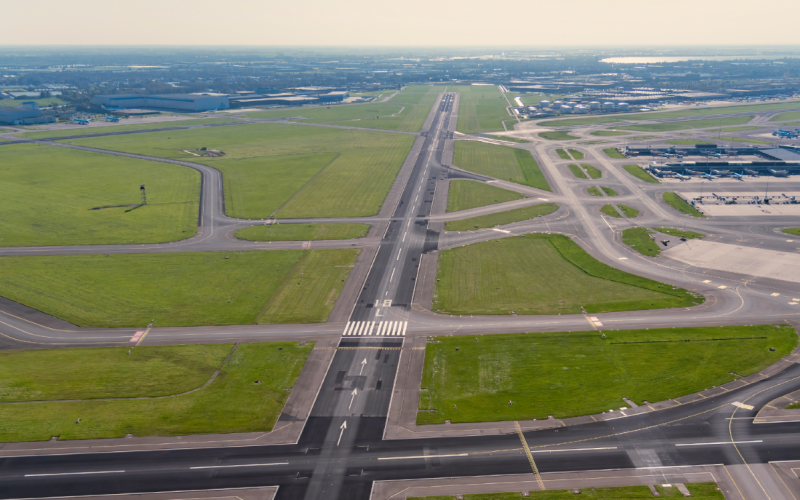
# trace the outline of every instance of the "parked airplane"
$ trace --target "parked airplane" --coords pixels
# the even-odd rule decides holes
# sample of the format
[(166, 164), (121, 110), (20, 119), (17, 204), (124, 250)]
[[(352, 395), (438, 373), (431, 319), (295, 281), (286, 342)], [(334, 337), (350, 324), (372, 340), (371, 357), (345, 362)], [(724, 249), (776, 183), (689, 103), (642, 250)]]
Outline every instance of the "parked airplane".
[(105, 120), (108, 122), (118, 122), (121, 120), (119, 119), (121, 118), (112, 116), (106, 115), (105, 116)]
[(74, 117), (72, 118), (73, 122), (80, 124), (85, 125), (90, 123), (91, 119), (87, 118), (82, 118)]
[(738, 173), (733, 173), (733, 176), (738, 180), (742, 181), (744, 180), (743, 175), (742, 175)]
[(685, 176), (681, 174), (677, 173), (676, 176), (678, 179), (682, 181), (689, 180), (691, 179), (691, 177)]
[(105, 110), (114, 111), (121, 111), (125, 109), (126, 108), (116, 107), (106, 107), (102, 105), (101, 104), (101, 108)]
[(778, 177), (787, 177), (788, 175), (788, 171), (784, 170), (778, 170), (770, 169), (769, 172)]
[(744, 169), (745, 173), (752, 176), (758, 176), (759, 174), (757, 171), (749, 169)]

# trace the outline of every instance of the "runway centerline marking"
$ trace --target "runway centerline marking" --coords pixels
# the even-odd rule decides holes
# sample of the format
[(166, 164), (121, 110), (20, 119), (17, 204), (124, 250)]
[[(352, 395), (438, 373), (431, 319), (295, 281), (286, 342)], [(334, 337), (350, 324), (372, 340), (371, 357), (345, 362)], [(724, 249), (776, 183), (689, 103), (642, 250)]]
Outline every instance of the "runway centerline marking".
[(441, 458), (452, 457), (464, 457), (470, 455), (467, 453), (462, 453), (458, 454), (453, 454), (431, 455), (403, 456), (395, 457), (379, 457), (378, 460), (390, 460), (413, 459)]
[(687, 446), (697, 446), (716, 445), (739, 444), (762, 443), (762, 440), (753, 440), (751, 441), (727, 441), (721, 442), (699, 443), (689, 443), (675, 444), (676, 447)]
[(281, 465), (288, 465), (288, 462), (282, 462), (280, 463), (273, 463), (251, 464), (227, 465), (198, 466), (194, 467), (190, 467), (190, 470), (201, 469), (225, 468), (246, 467), (268, 466)]
[(23, 477), (36, 477), (55, 476), (78, 475), (101, 474), (122, 473), (126, 472), (123, 470), (117, 470), (113, 471), (95, 471), (77, 472), (55, 473), (28, 474)]

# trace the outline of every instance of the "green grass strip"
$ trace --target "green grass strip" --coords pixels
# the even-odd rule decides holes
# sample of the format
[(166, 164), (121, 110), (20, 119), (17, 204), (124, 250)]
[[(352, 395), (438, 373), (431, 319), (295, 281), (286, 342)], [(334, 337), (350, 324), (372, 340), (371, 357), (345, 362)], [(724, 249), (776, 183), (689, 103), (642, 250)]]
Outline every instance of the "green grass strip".
[(800, 409), (800, 403), (793, 403), (787, 406), (786, 405), (786, 409)]
[(453, 212), (521, 199), (524, 198), (524, 195), (488, 184), (476, 181), (463, 180), (450, 180), (447, 203), (447, 212)]
[[(596, 500), (652, 499), (653, 495), (648, 486), (630, 486), (626, 487), (581, 488), (581, 496)], [(524, 498), (520, 492), (513, 492), (482, 494), (466, 494), (462, 496), (464, 500), (513, 500), (527, 498), (534, 500), (575, 500), (575, 494), (570, 490), (550, 490), (546, 491), (531, 491)], [(726, 500), (715, 482), (709, 483), (690, 483), (684, 484), (696, 500)], [(665, 487), (661, 485), (654, 485), (662, 497), (683, 497), (676, 487)], [(457, 500), (456, 496), (443, 495), (445, 496), (411, 497), (407, 500)]]
[(657, 243), (651, 239), (649, 230), (645, 228), (629, 228), (622, 231), (622, 242), (644, 255), (654, 257), (660, 255), (661, 249)]
[(601, 188), (606, 195), (607, 196), (611, 197), (612, 196), (616, 196), (619, 194), (613, 189), (608, 187), (602, 186), (601, 187)]
[(569, 134), (569, 131), (549, 131), (547, 132), (540, 132), (539, 135), (542, 138), (548, 140), (553, 140), (557, 141), (578, 139), (580, 138)]
[(600, 190), (596, 187), (589, 187), (587, 190), (590, 195), (595, 196), (602, 196), (602, 194)]
[(235, 123), (239, 121), (238, 119), (231, 117), (229, 118), (217, 118), (195, 119), (155, 122), (148, 123), (128, 124), (130, 120), (124, 120), (125, 125), (110, 125), (99, 127), (86, 127), (58, 130), (59, 129), (43, 132), (30, 132), (19, 134), (22, 137), (38, 139), (47, 138), (53, 138), (70, 137), (97, 134), (110, 134), (120, 132), (142, 131), (147, 130), (154, 130), (177, 127), (190, 127), (204, 125), (226, 123)]
[[(269, 432), (275, 424), (291, 392), (286, 389), (294, 386), (314, 343), (299, 346), (296, 342), (241, 344), (214, 381), (206, 387), (189, 394), (161, 399), (40, 403), (3, 405), (3, 425), (0, 429), (0, 442), (46, 441), (55, 436), (62, 440), (77, 439), (123, 438), (127, 433), (138, 437), (251, 432)], [(224, 344), (217, 346), (136, 347), (130, 355), (125, 354), (129, 348), (110, 348), (99, 357), (105, 362), (113, 362), (114, 368), (85, 376), (100, 387), (106, 380), (118, 380), (121, 374), (132, 373), (135, 367), (145, 368), (110, 388), (114, 397), (129, 397), (140, 392), (142, 383), (162, 387), (161, 391), (174, 394), (186, 388), (189, 380), (184, 381), (170, 376), (190, 372), (203, 372), (203, 376), (193, 376), (192, 382), (204, 383), (209, 379), (204, 375), (218, 367), (233, 345)], [(71, 389), (71, 385), (78, 389), (87, 383), (76, 376), (99, 363), (91, 356), (101, 351), (94, 349), (63, 349), (54, 355), (46, 351), (35, 350), (41, 356), (33, 356), (38, 373), (51, 371), (64, 374), (66, 379), (55, 381), (62, 390), (61, 394), (79, 394)], [(26, 379), (17, 389), (27, 393), (38, 389), (36, 383)], [(190, 352), (205, 348), (208, 358), (205, 362), (200, 357), (179, 353), (184, 349)], [(157, 357), (160, 349), (174, 351), (159, 362), (144, 359)], [(199, 367), (177, 366), (182, 362), (191, 363), (193, 359), (201, 363)], [(85, 369), (77, 360), (85, 360)], [(76, 370), (71, 375), (70, 365)], [(158, 368), (171, 368), (163, 372)]]
[(591, 179), (598, 179), (602, 177), (602, 171), (593, 166), (585, 164), (580, 165), (585, 169)]
[(531, 219), (550, 214), (558, 210), (559, 206), (552, 203), (540, 204), (522, 208), (455, 221), (446, 222), (445, 230), (450, 231), (468, 231), (498, 226)]
[(751, 326), (656, 328), (633, 330), (604, 330), (606, 340), (597, 331), (490, 335), (468, 336), (439, 336), (427, 344), (421, 387), (427, 389), (420, 394), (419, 408), (436, 412), (419, 411), (417, 423), (502, 421), (573, 417), (619, 410), (621, 398), (626, 397), (640, 405), (645, 401), (663, 401), (705, 390), (738, 379), (731, 372), (744, 376), (756, 373), (777, 362), (797, 345), (797, 332), (789, 325), (757, 325)]
[(625, 205), (618, 204), (617, 206), (622, 213), (628, 218), (633, 218), (638, 216), (639, 212), (640, 211), (636, 209)]
[(587, 177), (582, 169), (576, 164), (569, 164), (568, 167), (575, 177), (579, 179), (587, 179)]
[(782, 232), (793, 235), (800, 236), (800, 228), (783, 228)]
[(630, 135), (630, 133), (628, 132), (617, 130), (601, 130), (599, 131), (595, 131), (590, 133), (590, 135), (602, 137), (609, 136), (613, 136)]
[(622, 215), (618, 212), (614, 206), (615, 205), (608, 204), (606, 205), (605, 205), (600, 208), (600, 212), (606, 215), (617, 218), (622, 218)]
[(613, 268), (596, 260), (565, 235), (533, 233), (528, 235), (478, 243), (440, 252), (432, 310), (450, 314), (509, 314), (513, 311), (519, 314), (579, 314), (581, 304), (590, 312), (604, 312), (690, 306), (704, 301), (685, 290), (678, 289)]
[(570, 154), (575, 160), (579, 160), (584, 158), (584, 154), (580, 151), (575, 149), (570, 149), (568, 150)]
[(668, 228), (660, 228), (652, 228), (656, 231), (673, 236), (680, 237), (684, 236), (688, 239), (699, 239), (704, 237), (704, 234), (691, 231), (684, 231), (680, 229)]
[(514, 152), (518, 164), (524, 176), (524, 181), (514, 180), (513, 182), (546, 191), (551, 192), (553, 191), (531, 152), (525, 150), (515, 149)]
[(657, 132), (681, 130), (700, 128), (709, 128), (730, 125), (741, 125), (747, 123), (754, 118), (751, 114), (746, 116), (742, 116), (722, 118), (713, 118), (701, 120), (640, 124), (623, 126), (617, 127), (621, 130), (626, 130), (646, 132)]
[(276, 224), (251, 226), (237, 231), (233, 234), (240, 239), (252, 241), (295, 241), (328, 240), (359, 238), (366, 236), (370, 226), (365, 224), (333, 223), (327, 224), (319, 223), (317, 224)]
[(705, 218), (705, 215), (700, 212), (690, 204), (674, 192), (666, 192), (663, 196), (665, 202), (670, 206), (686, 214), (696, 217)]
[(635, 177), (639, 179), (649, 183), (660, 184), (660, 181), (652, 176), (642, 168), (638, 165), (631, 164), (627, 165), (623, 165), (623, 169), (630, 174)]
[(559, 148), (555, 150), (561, 159), (568, 160), (572, 159), (571, 156), (563, 149)]
[(610, 158), (615, 159), (624, 159), (627, 157), (622, 154), (615, 148), (604, 148), (603, 150)]
[(684, 139), (676, 139), (674, 140), (668, 140), (663, 142), (667, 144), (680, 145), (693, 145), (700, 144), (704, 145), (709, 144), (715, 144), (712, 142), (702, 140)]

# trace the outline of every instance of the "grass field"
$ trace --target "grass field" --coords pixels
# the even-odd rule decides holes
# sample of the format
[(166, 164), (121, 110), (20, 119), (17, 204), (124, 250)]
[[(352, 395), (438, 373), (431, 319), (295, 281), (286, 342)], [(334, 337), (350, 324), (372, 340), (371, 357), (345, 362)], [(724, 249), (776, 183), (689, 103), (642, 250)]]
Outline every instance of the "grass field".
[(547, 204), (540, 204), (522, 208), (462, 220), (446, 222), (445, 230), (452, 231), (467, 231), (498, 226), (531, 219), (549, 214), (555, 212), (559, 207), (551, 202)]
[(660, 181), (652, 176), (642, 168), (638, 165), (632, 164), (627, 165), (623, 165), (623, 169), (630, 174), (635, 177), (646, 182), (660, 184)]
[(782, 232), (793, 235), (800, 236), (800, 228), (783, 228)]
[[(276, 212), (278, 218), (369, 216), (377, 213), (414, 141), (414, 136), (307, 126), (297, 126), (277, 124), (253, 124), (163, 132), (140, 133), (134, 135), (72, 140), (76, 144), (202, 163), (219, 169), (223, 175), (227, 214), (234, 217), (247, 218), (265, 218)], [(226, 157), (195, 157), (181, 150), (194, 151), (202, 146), (225, 151)]]
[(674, 236), (681, 237), (685, 236), (688, 239), (697, 239), (702, 238), (706, 235), (704, 234), (691, 231), (685, 231), (685, 234), (682, 229), (668, 228), (663, 228), (655, 227), (654, 230), (662, 233)]
[(793, 403), (787, 406), (786, 405), (786, 409), (800, 409), (800, 403)]
[(580, 138), (569, 134), (569, 131), (549, 131), (547, 132), (540, 132), (538, 135), (542, 138), (548, 140), (553, 140), (557, 141), (578, 139)]
[(787, 112), (778, 114), (774, 116), (769, 120), (773, 122), (789, 120), (800, 119), (800, 111), (795, 111), (793, 112)]
[(505, 130), (502, 122), (510, 117), (506, 109), (508, 104), (504, 96), (497, 86), (448, 86), (448, 92), (460, 92), (457, 130), (465, 134), (497, 131)]
[(560, 148), (556, 149), (556, 152), (561, 159), (567, 160), (571, 160), (573, 158), (563, 149)]
[(654, 123), (647, 123), (617, 127), (621, 130), (648, 132), (657, 132), (705, 128), (733, 125), (741, 125), (747, 123), (754, 118), (751, 114), (746, 116), (741, 116), (722, 118), (717, 118), (674, 122)]
[(450, 314), (510, 314), (512, 310), (519, 314), (579, 314), (581, 304), (589, 312), (604, 312), (690, 306), (703, 301), (684, 290), (678, 289), (650, 280), (620, 271), (597, 261), (566, 236), (554, 234), (530, 234), (479, 243), (440, 252), (432, 310)]
[(370, 226), (365, 224), (333, 223), (327, 224), (317, 223), (315, 224), (276, 224), (252, 226), (236, 231), (235, 236), (241, 239), (253, 241), (296, 241), (329, 240), (359, 238), (366, 236)]
[[(604, 192), (604, 194), (609, 197), (614, 196), (618, 196), (618, 193), (614, 189), (603, 186), (598, 187), (592, 187), (588, 188), (589, 195), (598, 196), (602, 196)], [(602, 188), (602, 193), (601, 191)]]
[(731, 137), (722, 136), (718, 138), (718, 141), (735, 142), (750, 144), (772, 144), (773, 141), (749, 138)]
[(618, 204), (617, 205), (618, 209), (628, 218), (633, 218), (638, 216), (639, 212), (639, 210), (629, 206)]
[(598, 179), (602, 177), (602, 171), (593, 166), (585, 164), (580, 165), (584, 168), (591, 179)]
[(630, 135), (630, 132), (627, 132), (619, 130), (601, 130), (599, 131), (595, 131), (590, 133), (590, 135), (602, 137), (613, 136)]
[(525, 150), (473, 141), (456, 141), (455, 145), (453, 163), (459, 167), (469, 171), (547, 191), (552, 191), (538, 164), (530, 152)]
[[(293, 342), (243, 344), (234, 352), (218, 377), (208, 386), (190, 394), (160, 399), (137, 400), (65, 402), (0, 405), (0, 417), (4, 423), (0, 430), (0, 442), (45, 441), (54, 436), (63, 439), (121, 438), (130, 433), (136, 437), (271, 431), (280, 414), (294, 384), (313, 346), (313, 342), (302, 346)], [(31, 375), (34, 380), (20, 378), (14, 389), (23, 394), (36, 394), (43, 382), (51, 380), (57, 386), (46, 389), (48, 397), (95, 394), (99, 396), (128, 397), (143, 394), (174, 394), (201, 386), (234, 348), (232, 343), (210, 346), (136, 347), (130, 355), (126, 354), (128, 348), (74, 349), (19, 351), (21, 358), (31, 360), (39, 370)], [(112, 386), (85, 387), (86, 381), (76, 379), (75, 374), (88, 373), (87, 379), (100, 385), (105, 379), (117, 384)], [(99, 367), (100, 373), (88, 372), (89, 367)], [(56, 372), (72, 378), (55, 379)], [(191, 376), (180, 380), (172, 375)], [(120, 376), (127, 373), (129, 377), (123, 380)]]
[(675, 193), (671, 192), (667, 192), (663, 194), (664, 201), (670, 206), (686, 214), (698, 217), (705, 218), (705, 216), (682, 198)]
[(95, 134), (109, 134), (113, 133), (143, 130), (155, 130), (176, 127), (184, 127), (225, 123), (234, 123), (240, 121), (233, 117), (229, 118), (213, 118), (199, 119), (177, 120), (173, 121), (129, 124), (132, 120), (120, 121), (126, 125), (120, 125), (110, 124), (106, 126), (84, 127), (48, 131), (44, 132), (30, 132), (19, 134), (21, 137), (41, 139), (44, 138), (56, 138)]
[(185, 392), (200, 386), (208, 380), (231, 350), (232, 346), (223, 344), (205, 345), (159, 346), (141, 346), (134, 349), (130, 355), (126, 354), (130, 347), (117, 347), (0, 351), (0, 402), (19, 401), (34, 401), (120, 397), (160, 396)]
[(576, 178), (581, 179), (587, 179), (587, 177), (583, 170), (576, 164), (569, 164), (568, 167), (569, 169)]
[(728, 133), (731, 132), (746, 131), (763, 129), (765, 127), (757, 126), (739, 126), (737, 127), (732, 127), (724, 128), (723, 127), (722, 132)]
[(657, 136), (636, 136), (638, 137), (629, 138), (630, 141), (640, 141), (647, 140), (658, 139), (661, 137)]
[(47, 98), (33, 98), (11, 99), (5, 100), (7, 99), (0, 100), (0, 106), (5, 107), (17, 108), (23, 103), (34, 102), (40, 106), (38, 107), (46, 107), (54, 105), (62, 105), (67, 103), (58, 97), (49, 97)]
[(443, 89), (443, 87), (423, 86), (410, 86), (405, 88), (399, 93), (394, 95), (388, 102), (392, 103), (413, 104), (417, 105), (421, 104), (430, 106), (434, 104), (438, 95)]
[(723, 114), (769, 111), (785, 109), (800, 109), (800, 102), (790, 102), (788, 103), (762, 104), (731, 106), (703, 107), (674, 111), (647, 113), (624, 114), (592, 117), (551, 120), (539, 122), (538, 125), (549, 127), (558, 127), (609, 123), (627, 121), (653, 120), (660, 119), (696, 117)]
[(560, 418), (599, 413), (626, 406), (621, 398), (625, 397), (640, 405), (645, 401), (658, 402), (708, 389), (738, 379), (731, 372), (744, 376), (756, 373), (790, 353), (797, 344), (797, 332), (788, 325), (760, 325), (754, 326), (705, 327), (628, 330), (604, 330), (606, 340), (597, 331), (492, 335), (468, 336), (442, 336), (427, 344), (421, 387), (429, 390), (420, 393), (420, 410), (435, 409), (435, 412), (418, 412), (417, 423), (470, 422), (545, 419), (550, 415)]
[(625, 159), (626, 157), (615, 148), (604, 148), (603, 150), (607, 155), (608, 156), (613, 159)]
[(617, 218), (622, 218), (622, 215), (618, 212), (614, 206), (615, 205), (608, 204), (604, 205), (600, 208), (600, 212), (606, 215)]
[(525, 198), (524, 195), (487, 184), (475, 181), (467, 180), (452, 180), (449, 184), (448, 198), (447, 203), (447, 212), (453, 212)]
[[(630, 486), (628, 487), (580, 488), (582, 498), (586, 498), (598, 500), (644, 499), (652, 499), (653, 495), (647, 486)], [(481, 494), (466, 494), (462, 496), (464, 500), (510, 500), (526, 498), (534, 500), (575, 500), (575, 494), (570, 490), (548, 490), (544, 491), (530, 491), (527, 496), (523, 496), (521, 492), (516, 492)], [(725, 500), (724, 496), (718, 489), (716, 483), (690, 483), (684, 484), (695, 499), (702, 500)], [(662, 497), (683, 497), (676, 487), (665, 487), (661, 485), (654, 485)], [(409, 497), (408, 500), (456, 500), (456, 496), (430, 496), (428, 497)]]
[(408, 104), (396, 102), (335, 105), (327, 107), (307, 107), (284, 109), (247, 113), (247, 118), (258, 118), (269, 119), (290, 118), (294, 121), (299, 122), (329, 124), (364, 128), (416, 132), (420, 131), (431, 109), (432, 100), (429, 104)]
[(651, 239), (650, 235), (652, 232), (645, 228), (629, 228), (622, 231), (622, 242), (631, 247), (640, 253), (647, 256), (655, 257), (659, 255), (661, 251), (661, 247), (656, 242)]
[(81, 326), (113, 327), (144, 326), (154, 319), (156, 326), (179, 326), (245, 324), (268, 321), (283, 322), (289, 321), (268, 311), (274, 302), (287, 296), (295, 302), (286, 307), (286, 315), (299, 321), (325, 321), (358, 255), (358, 250), (296, 250), (290, 251), (217, 252), (57, 256), (0, 257), (0, 295)]
[(584, 154), (580, 151), (575, 149), (570, 149), (568, 150), (573, 159), (579, 160), (584, 158)]
[[(26, 246), (92, 244), (153, 243), (173, 241), (189, 238), (196, 233), (200, 190), (200, 174), (195, 170), (181, 166), (35, 144), (7, 145), (0, 149), (0, 228), (0, 246)], [(141, 201), (140, 184), (146, 185), (148, 205), (135, 208)], [(91, 210), (96, 207), (110, 207), (97, 210)]]

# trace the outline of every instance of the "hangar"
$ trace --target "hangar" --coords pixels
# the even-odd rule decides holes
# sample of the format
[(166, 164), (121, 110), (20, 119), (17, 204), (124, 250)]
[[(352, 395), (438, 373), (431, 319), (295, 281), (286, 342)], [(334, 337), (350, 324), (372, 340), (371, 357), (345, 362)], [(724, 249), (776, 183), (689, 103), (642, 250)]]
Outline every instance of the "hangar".
[(230, 105), (228, 96), (224, 94), (212, 94), (162, 94), (158, 95), (130, 94), (98, 95), (93, 97), (92, 104), (112, 108), (148, 108), (191, 111), (205, 111), (221, 109), (229, 109)]

